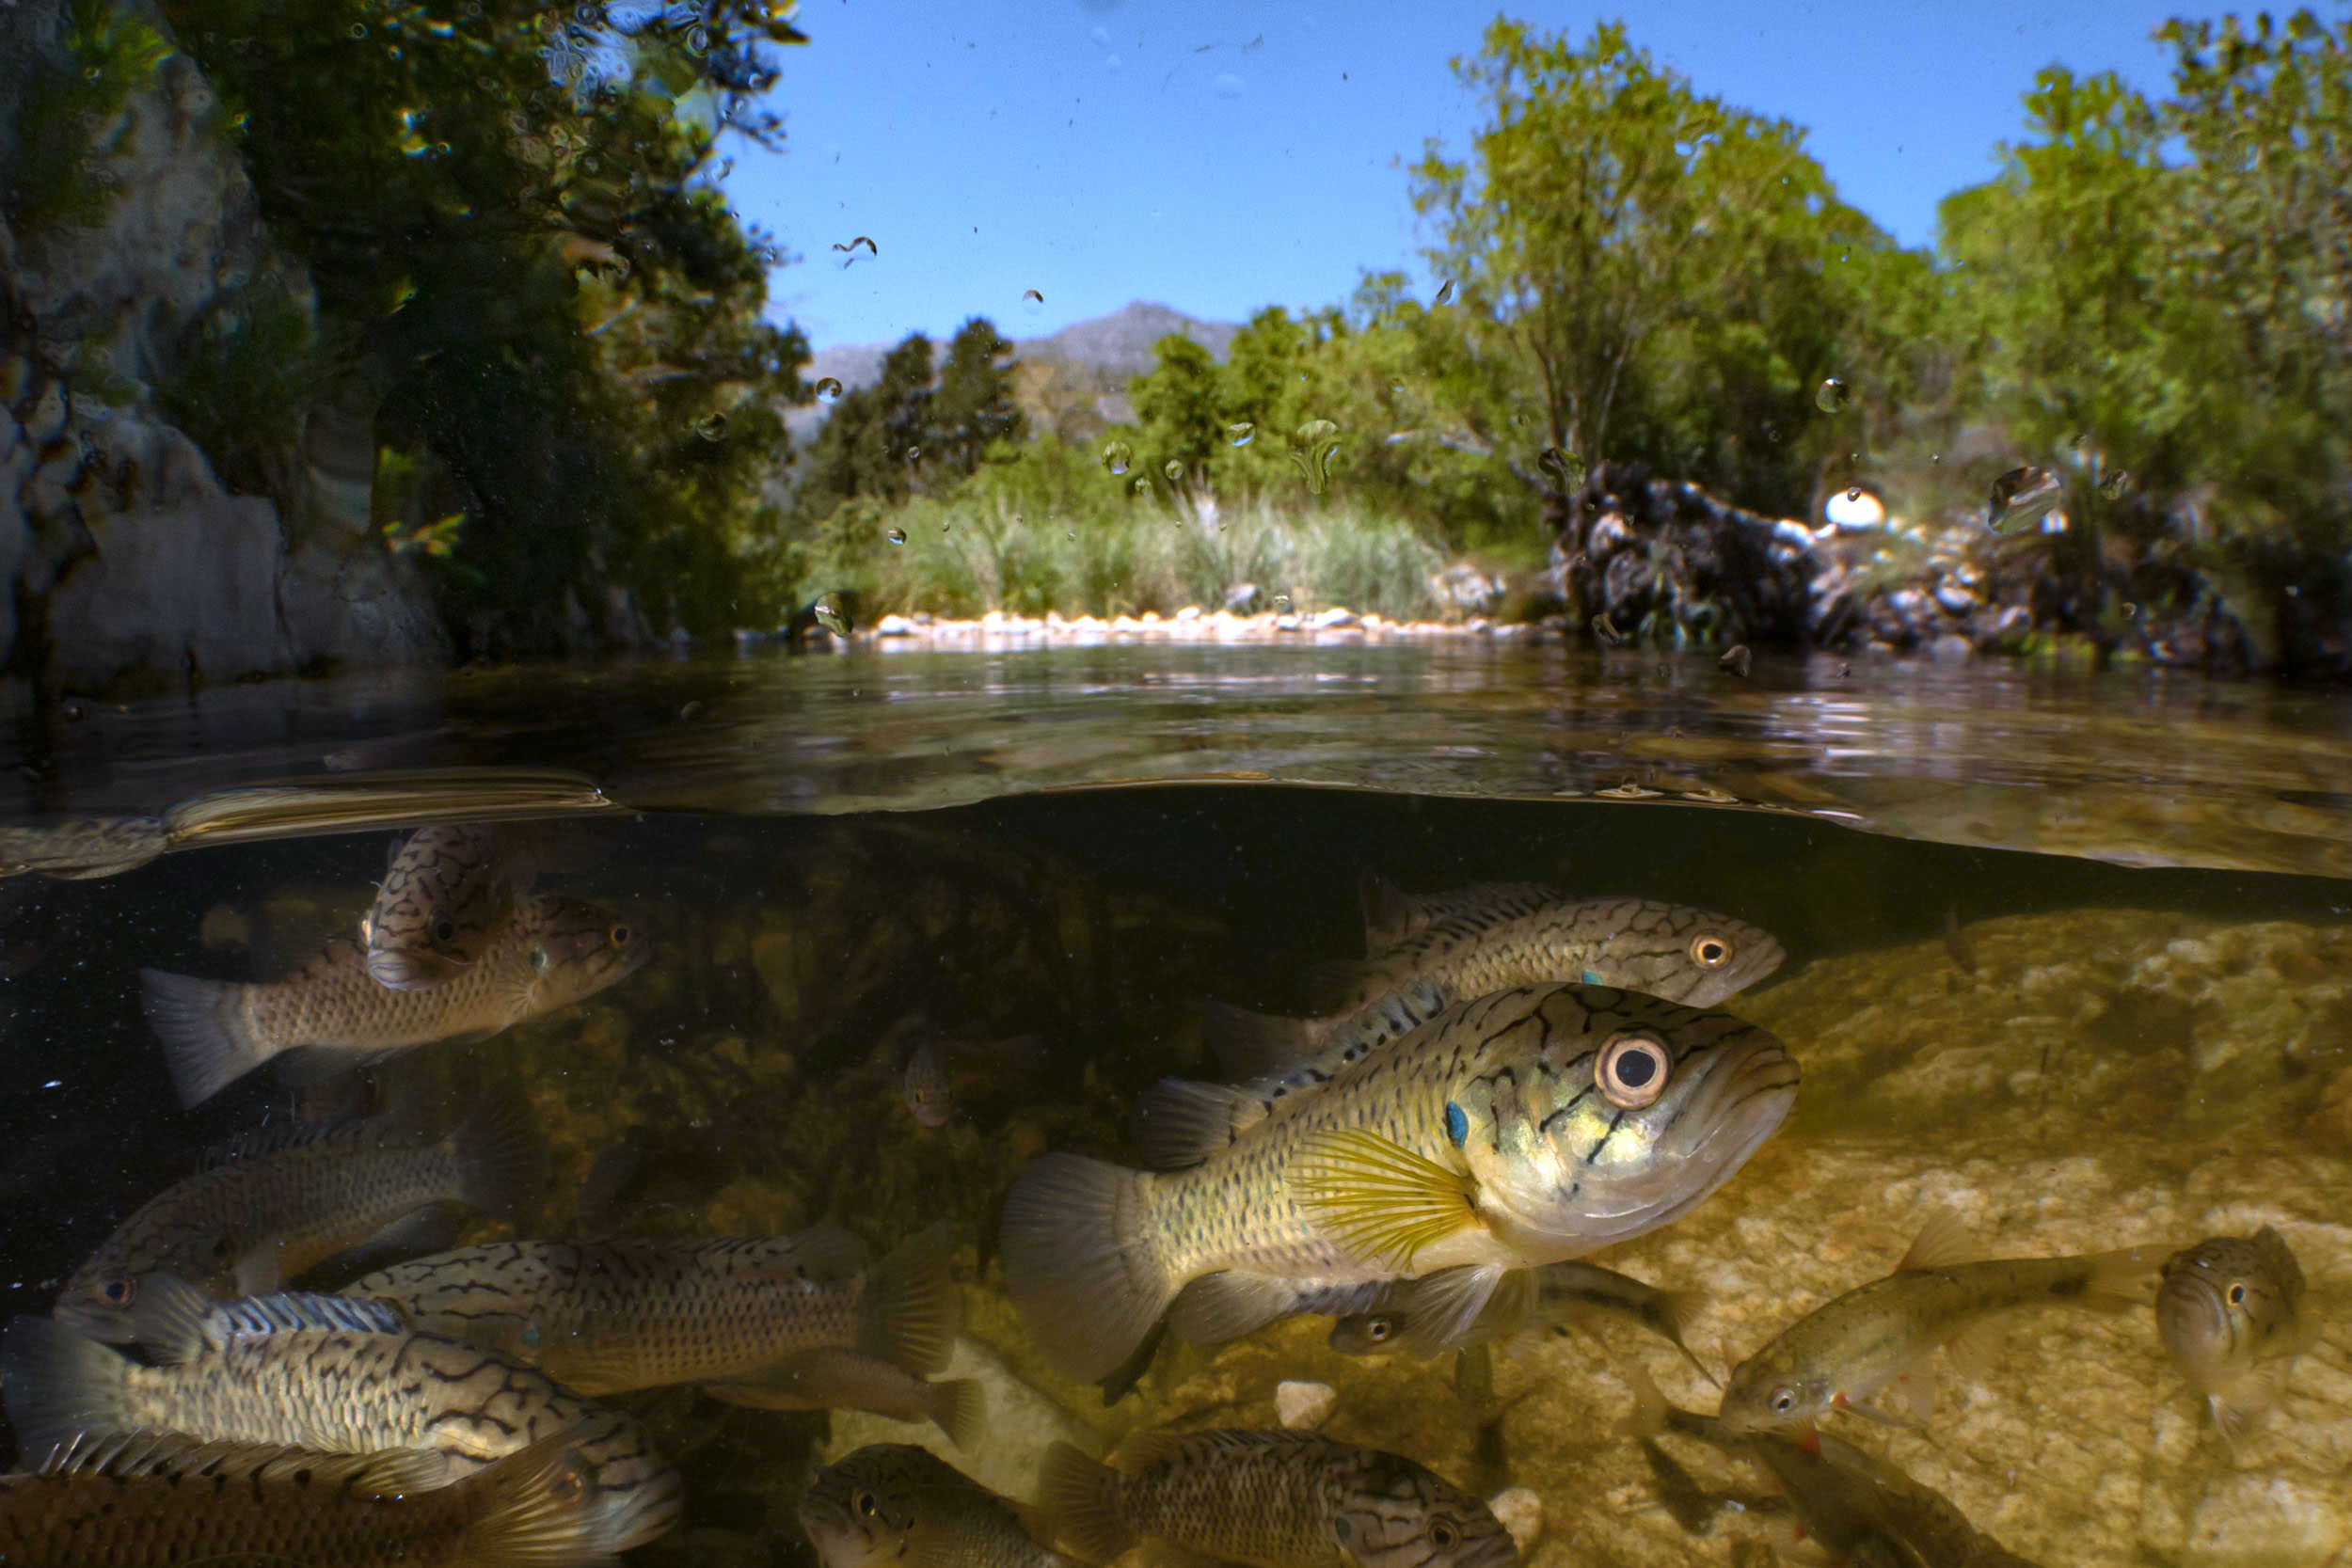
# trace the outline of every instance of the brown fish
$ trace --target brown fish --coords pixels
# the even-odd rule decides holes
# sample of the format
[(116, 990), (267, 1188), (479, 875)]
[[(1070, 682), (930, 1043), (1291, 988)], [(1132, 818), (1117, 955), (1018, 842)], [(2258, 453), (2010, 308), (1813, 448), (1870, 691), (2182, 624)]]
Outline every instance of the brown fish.
[(143, 1204), (66, 1282), (57, 1302), (59, 1310), (120, 1310), (132, 1306), (138, 1277), (156, 1271), (178, 1275), (213, 1295), (259, 1295), (371, 1239), (395, 1243), (405, 1221), (437, 1219), (436, 1206), (455, 1201), (510, 1219), (531, 1201), (538, 1185), (540, 1145), (526, 1100), (511, 1089), (484, 1100), (458, 1128), (437, 1140), (420, 1134), (400, 1114), (353, 1122), (296, 1125), (246, 1137), (218, 1152), (208, 1168)]
[(1284, 1432), (1202, 1431), (1184, 1433), (1150, 1433), (1130, 1436), (1107, 1465), (1061, 1442), (1048, 1449), (1040, 1475), (1040, 1507), (1052, 1518), (1057, 1535), (1084, 1560), (1105, 1564), (1149, 1536), (1195, 1553), (1256, 1568), (1505, 1568), (1518, 1560), (1516, 1545), (1485, 1503), (1407, 1458), (1311, 1434)]
[(660, 1533), (675, 1519), (681, 1489), (678, 1474), (656, 1454), (635, 1418), (590, 1404), (534, 1370), (470, 1345), (409, 1331), (381, 1304), (324, 1295), (289, 1293), (217, 1304), (168, 1275), (143, 1278), (124, 1336), (146, 1354), (144, 1364), (78, 1332), (69, 1321), (19, 1316), (0, 1338), (0, 1389), (23, 1452), (37, 1461), (73, 1444), (114, 1435), (169, 1431), (210, 1441), (298, 1447), (340, 1453), (370, 1453), (391, 1449), (436, 1449), (455, 1477), (469, 1474), (560, 1433), (588, 1466), (596, 1491), (636, 1499), (642, 1532), (617, 1544), (630, 1546)]
[(781, 1238), (618, 1238), (601, 1242), (518, 1241), (462, 1248), (389, 1267), (354, 1282), (344, 1293), (390, 1305), (410, 1327), (472, 1342), (539, 1368), (569, 1388), (592, 1396), (686, 1383), (714, 1383), (752, 1377), (789, 1357), (828, 1345), (854, 1349), (922, 1376), (941, 1370), (951, 1354), (959, 1317), (946, 1226), (920, 1232), (870, 1268), (856, 1239), (830, 1227)]
[(453, 823), (419, 828), (393, 853), (375, 900), (360, 927), (368, 973), (385, 987), (421, 990), (442, 984), (479, 961), (532, 880), (531, 869), (492, 824)]
[(2168, 1353), (2193, 1390), (2206, 1397), (2217, 1431), (2234, 1457), (2278, 1399), (2288, 1369), (2309, 1341), (2312, 1325), (2301, 1311), (2305, 1281), (2294, 1253), (2275, 1229), (2266, 1226), (2252, 1238), (2212, 1238), (2173, 1255), (2165, 1264), (2156, 1303), (2156, 1324)]
[(405, 1049), (439, 1040), (480, 1038), (587, 997), (635, 973), (653, 954), (651, 935), (596, 905), (562, 895), (536, 895), (518, 905), (476, 962), (447, 983), (423, 991), (390, 990), (370, 974), (361, 947), (340, 940), (291, 979), (272, 984), (219, 982), (148, 969), (141, 972), (146, 1012), (159, 1037), (183, 1102), (193, 1107), (280, 1053), (308, 1049), (350, 1067)]
[(1076, 1568), (1075, 1561), (1052, 1550), (1031, 1535), (1019, 1508), (919, 1447), (893, 1444), (864, 1447), (818, 1471), (797, 1510), (798, 1519), (826, 1568)]
[(353, 1456), (278, 1447), (210, 1442), (174, 1434), (114, 1438), (67, 1449), (39, 1473), (0, 1477), (0, 1561), (53, 1568), (187, 1568), (199, 1563), (295, 1562), (308, 1568), (544, 1568), (605, 1561), (630, 1541), (648, 1538), (644, 1494), (609, 1495), (595, 1487), (591, 1470), (559, 1432), (453, 1483), (441, 1455), (426, 1449)]

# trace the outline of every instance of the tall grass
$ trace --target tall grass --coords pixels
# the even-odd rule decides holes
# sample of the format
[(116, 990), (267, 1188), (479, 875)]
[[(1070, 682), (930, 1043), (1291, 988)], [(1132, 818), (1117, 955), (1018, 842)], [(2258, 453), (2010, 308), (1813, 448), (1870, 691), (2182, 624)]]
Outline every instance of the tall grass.
[(1336, 606), (1400, 620), (1440, 618), (1456, 612), (1433, 594), (1432, 579), (1446, 564), (1443, 553), (1403, 519), (1335, 502), (1318, 505), (1302, 496), (1295, 507), (1263, 492), (1231, 501), (1167, 486), (1146, 495), (1034, 497), (984, 485), (962, 487), (946, 497), (919, 497), (892, 512), (847, 507), (825, 529), (822, 546), (803, 561), (803, 582), (811, 592), (851, 587), (864, 594), (868, 614), (920, 611), (964, 618), (993, 610), (1025, 616), (1171, 612), (1190, 605), (1216, 610), (1245, 583), (1259, 590), (1251, 608), (1315, 610)]

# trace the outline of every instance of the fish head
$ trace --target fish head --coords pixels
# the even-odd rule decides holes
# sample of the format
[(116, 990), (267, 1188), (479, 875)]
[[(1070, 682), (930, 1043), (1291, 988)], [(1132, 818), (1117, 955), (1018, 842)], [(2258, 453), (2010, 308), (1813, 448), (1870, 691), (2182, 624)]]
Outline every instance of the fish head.
[(1342, 1354), (1375, 1354), (1393, 1347), (1405, 1325), (1403, 1314), (1393, 1311), (1374, 1311), (1344, 1316), (1336, 1320), (1328, 1337), (1329, 1348)]
[(1727, 1180), (1786, 1117), (1794, 1102), (1800, 1069), (1780, 1041), (1769, 1032), (1723, 1013), (1676, 1005), (1639, 993), (1575, 985), (1549, 988), (1530, 1018), (1539, 1025), (1512, 1047), (1485, 1057), (1475, 1077), (1456, 1083), (1450, 1110), (1463, 1111), (1456, 1144), (1479, 1188), (1478, 1205), (1488, 1225), (1506, 1236), (1518, 1232), (1549, 1257), (1575, 1256), (1647, 1232), (1677, 1218)]
[(419, 831), (395, 851), (373, 905), (360, 926), (366, 970), (378, 983), (394, 990), (428, 989), (450, 982), (476, 962), (495, 939), (514, 899), (515, 879), (500, 870), (492, 829), (482, 825), (446, 825)]
[[(920, 1518), (924, 1465), (910, 1456), (905, 1445), (878, 1445), (860, 1449), (818, 1472), (797, 1509), (798, 1520), (827, 1568), (882, 1568), (906, 1556)], [(934, 1465), (939, 1463), (918, 1449), (911, 1450)]]
[(2185, 1369), (2217, 1372), (2244, 1368), (2277, 1336), (2292, 1326), (2303, 1279), (2290, 1254), (2281, 1268), (2277, 1255), (2285, 1249), (2271, 1231), (2263, 1238), (2216, 1238), (2172, 1255), (2165, 1263), (2154, 1307), (2160, 1337), (2176, 1362)]
[(945, 1050), (937, 1041), (928, 1041), (915, 1047), (908, 1057), (903, 1085), (904, 1097), (911, 1114), (919, 1125), (935, 1128), (946, 1125), (953, 1116), (953, 1097), (951, 1078)]
[(1343, 1560), (1352, 1568), (1506, 1568), (1518, 1560), (1518, 1546), (1486, 1504), (1408, 1460), (1382, 1454), (1361, 1474), (1354, 1477), (1333, 1523)]
[(1742, 1434), (1788, 1431), (1819, 1419), (1836, 1406), (1839, 1391), (1829, 1375), (1787, 1364), (1783, 1358), (1769, 1350), (1741, 1363), (1732, 1373), (1720, 1402), (1718, 1419), (1726, 1432)]
[(1593, 970), (1604, 982), (1694, 1007), (1712, 1006), (1773, 974), (1786, 958), (1785, 948), (1770, 932), (1747, 922), (1692, 906), (1643, 904), (1639, 916), (1624, 923), (1601, 944), (1592, 959)]
[(644, 966), (653, 955), (654, 942), (650, 931), (627, 917), (580, 899), (552, 895), (532, 899), (524, 915), (523, 957), (529, 972), (526, 1011), (536, 1014), (582, 1000), (623, 979)]

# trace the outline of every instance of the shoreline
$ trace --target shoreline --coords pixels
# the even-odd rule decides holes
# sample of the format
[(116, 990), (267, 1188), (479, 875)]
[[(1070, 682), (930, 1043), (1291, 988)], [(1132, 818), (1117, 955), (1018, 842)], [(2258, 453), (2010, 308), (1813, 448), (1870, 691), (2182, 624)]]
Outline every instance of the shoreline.
[(1015, 644), (1097, 645), (1124, 642), (1266, 643), (1287, 641), (1350, 641), (1480, 638), (1513, 639), (1538, 637), (1548, 629), (1539, 623), (1497, 622), (1481, 616), (1461, 622), (1393, 621), (1380, 615), (1334, 608), (1311, 612), (1287, 611), (1247, 614), (1188, 607), (1169, 616), (1149, 611), (1139, 615), (1063, 617), (1057, 612), (1039, 617), (1016, 616), (994, 610), (970, 620), (928, 614), (885, 614), (869, 626), (855, 627), (847, 638), (813, 627), (809, 639), (874, 646), (885, 650)]

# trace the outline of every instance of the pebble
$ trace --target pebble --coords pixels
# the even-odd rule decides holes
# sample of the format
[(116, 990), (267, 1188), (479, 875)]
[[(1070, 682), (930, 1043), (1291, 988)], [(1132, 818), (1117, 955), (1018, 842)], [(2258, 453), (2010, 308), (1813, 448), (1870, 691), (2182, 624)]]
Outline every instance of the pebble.
[(1523, 1560), (1542, 1531), (1544, 1521), (1543, 1503), (1534, 1490), (1521, 1486), (1508, 1489), (1488, 1499), (1488, 1507), (1512, 1538)]
[(1286, 1430), (1309, 1430), (1319, 1428), (1331, 1415), (1337, 1403), (1337, 1393), (1329, 1385), (1314, 1382), (1285, 1380), (1278, 1385), (1275, 1401), (1279, 1424)]

